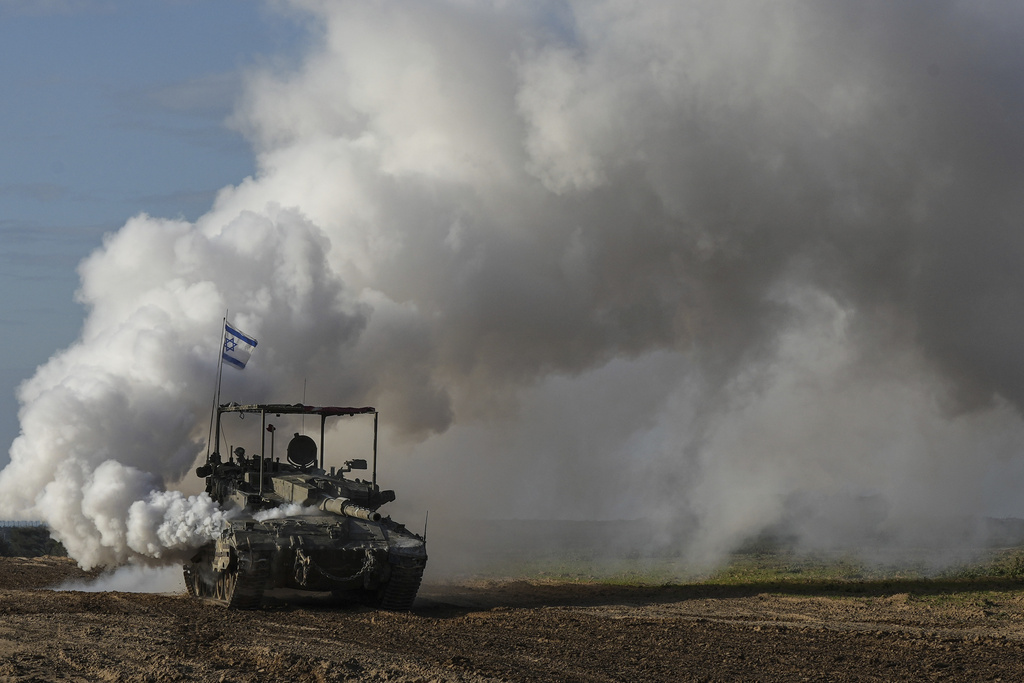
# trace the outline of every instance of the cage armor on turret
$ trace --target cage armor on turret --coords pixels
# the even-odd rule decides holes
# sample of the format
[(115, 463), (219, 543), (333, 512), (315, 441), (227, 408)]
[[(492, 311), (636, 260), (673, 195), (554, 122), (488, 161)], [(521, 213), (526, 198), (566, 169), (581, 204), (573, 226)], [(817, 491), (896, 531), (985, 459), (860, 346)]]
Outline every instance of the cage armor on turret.
[[(260, 607), (266, 594), (329, 593), (335, 597), (354, 599), (392, 610), (408, 610), (413, 604), (427, 560), (425, 538), (380, 513), (378, 508), (396, 499), (394, 492), (377, 486), (377, 411), (370, 407), (316, 407), (299, 404), (223, 404), (216, 409), (214, 449), (195, 473), (206, 480), (206, 492), (229, 512), (229, 520), (218, 538), (200, 549), (183, 568), (189, 595), (232, 608), (247, 609)], [(329, 418), (356, 418), (362, 415), (372, 420), (372, 480), (345, 477), (350, 471), (367, 469), (367, 459), (338, 460), (337, 449), (332, 449), (333, 464), (325, 461), (326, 424)], [(248, 457), (245, 447), (230, 448), (227, 460), (219, 454), (227, 416), (260, 417), (259, 453)], [(276, 427), (267, 418), (304, 424), (308, 418), (319, 422), (319, 443), (300, 429), (292, 433), (284, 463), (274, 456)]]

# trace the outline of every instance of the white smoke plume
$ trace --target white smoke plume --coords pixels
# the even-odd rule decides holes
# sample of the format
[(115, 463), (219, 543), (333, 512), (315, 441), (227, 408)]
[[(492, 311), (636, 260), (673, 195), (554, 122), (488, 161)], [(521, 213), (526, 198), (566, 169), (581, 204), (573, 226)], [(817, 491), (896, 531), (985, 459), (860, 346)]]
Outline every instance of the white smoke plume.
[(81, 265), (80, 299), (89, 309), (80, 342), (56, 356), (20, 389), (22, 430), (0, 479), (2, 513), (42, 516), (85, 566), (165, 556), (208, 531), (209, 499), (166, 492), (203, 450), (222, 313), (260, 341), (249, 368), (227, 377), (226, 398), (295, 402), (309, 379), (309, 402), (379, 406), (389, 433), (385, 478), (415, 508), (493, 517), (654, 518), (664, 520), (668, 542), (708, 559), (781, 522), (810, 545), (860, 538), (869, 528), (900, 544), (940, 538), (953, 518), (1020, 516), (1024, 441), (1023, 270), (1024, 12), (1016, 3), (753, 0), (530, 2), (337, 2), (294, 0), (277, 7), (308, 16), (314, 41), (296, 70), (254, 72), (234, 120), (258, 153), (259, 173), (221, 192), (211, 211), (194, 223), (136, 216)]
[(285, 518), (283, 517), (308, 515), (317, 516), (322, 516), (329, 513), (325, 513), (315, 506), (305, 506), (295, 503), (291, 503), (274, 508), (257, 512), (253, 516), (256, 521), (261, 521)]
[(183, 593), (186, 589), (182, 573), (179, 566), (152, 567), (142, 565), (130, 564), (121, 566), (94, 579), (70, 581), (55, 587), (53, 590), (87, 592), (106, 592), (110, 591), (138, 593), (157, 593), (170, 594)]

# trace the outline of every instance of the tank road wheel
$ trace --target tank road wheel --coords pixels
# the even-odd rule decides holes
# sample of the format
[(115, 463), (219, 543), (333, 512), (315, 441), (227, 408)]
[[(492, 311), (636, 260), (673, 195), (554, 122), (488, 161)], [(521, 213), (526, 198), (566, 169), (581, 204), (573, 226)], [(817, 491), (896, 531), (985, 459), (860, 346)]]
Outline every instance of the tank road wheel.
[(412, 607), (422, 579), (423, 567), (405, 567), (392, 565), (390, 578), (384, 587), (378, 605), (385, 610), (396, 611), (406, 611)]
[(227, 571), (217, 572), (217, 577), (214, 586), (214, 599), (218, 602), (226, 605), (230, 607), (238, 581), (238, 575), (236, 571)]

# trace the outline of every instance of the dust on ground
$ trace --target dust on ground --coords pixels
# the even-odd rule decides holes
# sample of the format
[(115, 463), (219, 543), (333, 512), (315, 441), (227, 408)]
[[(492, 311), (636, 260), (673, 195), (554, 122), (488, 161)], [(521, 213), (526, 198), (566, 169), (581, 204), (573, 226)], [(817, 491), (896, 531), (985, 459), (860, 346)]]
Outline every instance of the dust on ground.
[(987, 583), (982, 591), (959, 592), (955, 584), (936, 582), (933, 590), (908, 592), (901, 582), (793, 585), (773, 594), (758, 586), (621, 586), (550, 581), (472, 581), (424, 586), (412, 612), (392, 614), (358, 606), (276, 603), (256, 612), (233, 612), (180, 595), (46, 590), (48, 586), (89, 577), (67, 558), (0, 558), (0, 681), (268, 681), (707, 681), (770, 680), (774, 681), (1019, 680), (1024, 666), (1024, 585), (1012, 579)]

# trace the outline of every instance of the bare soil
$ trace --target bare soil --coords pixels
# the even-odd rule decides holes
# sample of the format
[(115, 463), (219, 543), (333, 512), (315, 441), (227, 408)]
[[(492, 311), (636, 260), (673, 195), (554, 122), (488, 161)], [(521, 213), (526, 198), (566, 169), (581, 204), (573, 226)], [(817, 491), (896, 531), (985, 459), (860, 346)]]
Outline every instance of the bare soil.
[(414, 611), (392, 614), (356, 606), (276, 603), (257, 612), (233, 612), (179, 595), (53, 591), (45, 587), (86, 576), (67, 558), (0, 558), (0, 681), (429, 681), (770, 681), (1019, 680), (1024, 672), (1024, 586), (1011, 579), (959, 587), (955, 582), (913, 583), (912, 593), (900, 582), (788, 585), (772, 592), (757, 586), (682, 585), (653, 587), (534, 581), (472, 582), (424, 586)]

